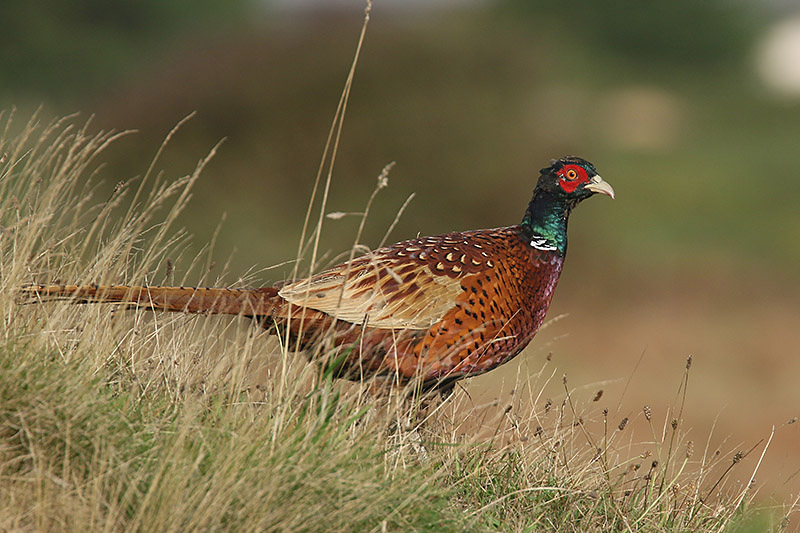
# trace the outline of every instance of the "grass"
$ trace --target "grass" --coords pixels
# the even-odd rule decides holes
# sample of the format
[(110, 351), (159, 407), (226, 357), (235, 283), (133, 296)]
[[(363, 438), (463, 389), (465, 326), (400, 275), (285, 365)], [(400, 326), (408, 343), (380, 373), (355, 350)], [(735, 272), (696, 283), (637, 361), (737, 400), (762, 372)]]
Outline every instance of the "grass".
[[(424, 470), (388, 468), (381, 420), (367, 420), (368, 404), (360, 395), (344, 395), (329, 381), (310, 389), (304, 376), (315, 369), (288, 355), (279, 365), (265, 368), (262, 360), (280, 349), (264, 340), (266, 334), (241, 320), (152, 316), (81, 306), (22, 306), (14, 299), (14, 288), (36, 278), (101, 281), (115, 276), (149, 280), (164, 262), (162, 252), (181, 239), (169, 233), (170, 218), (181, 209), (197, 173), (166, 186), (154, 179), (151, 192), (144, 187), (116, 222), (110, 220), (118, 199), (92, 205), (88, 189), (75, 190), (95, 157), (114, 135), (93, 136), (62, 121), (42, 128), (33, 119), (18, 138), (3, 138), (2, 201), (3, 248), (2, 303), (4, 325), (0, 355), (0, 528), (7, 530), (160, 530), (219, 529), (360, 530), (378, 523), (401, 529), (447, 526), (449, 518), (429, 506), (443, 499), (443, 491), (430, 487), (435, 476)], [(248, 382), (249, 372), (268, 372), (270, 379)]]
[[(462, 389), (446, 402), (417, 402), (396, 394), (387, 399), (370, 397), (364, 386), (331, 380), (262, 330), (242, 318), (189, 317), (68, 304), (20, 305), (13, 290), (25, 283), (60, 280), (84, 283), (159, 280), (158, 273), (176, 268), (168, 258), (185, 249), (186, 237), (172, 226), (208, 158), (203, 158), (191, 175), (168, 182), (157, 173), (158, 156), (136, 186), (121, 184), (112, 198), (95, 200), (92, 193), (102, 169), (102, 151), (120, 135), (91, 132), (90, 124), (79, 128), (69, 119), (41, 125), (35, 117), (14, 134), (7, 114), (0, 149), (0, 313), (0, 530), (140, 530), (461, 531), (685, 531), (758, 530), (781, 519), (749, 510), (754, 493), (748, 483), (738, 484), (732, 478), (749, 479), (765, 446), (724, 453), (687, 441), (680, 421), (691, 370), (687, 364), (674, 408), (659, 430), (648, 407), (634, 420), (617, 420), (597, 403), (602, 393), (584, 399), (563, 379), (563, 395), (549, 399), (542, 396), (554, 373), (547, 362), (538, 375), (521, 377), (509, 402), (476, 406)], [(625, 442), (626, 426), (643, 421), (653, 429), (649, 443)], [(209, 260), (191, 258), (184, 277), (208, 281)]]

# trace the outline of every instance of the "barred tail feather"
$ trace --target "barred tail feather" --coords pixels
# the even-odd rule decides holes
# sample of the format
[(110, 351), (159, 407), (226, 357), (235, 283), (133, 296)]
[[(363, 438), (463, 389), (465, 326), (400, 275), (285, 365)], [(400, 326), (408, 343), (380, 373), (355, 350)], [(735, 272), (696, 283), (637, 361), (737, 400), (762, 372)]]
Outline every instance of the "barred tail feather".
[(146, 309), (190, 313), (221, 314), (253, 316), (272, 316), (280, 299), (274, 287), (255, 289), (201, 288), (187, 287), (141, 286), (113, 285), (86, 286), (68, 285), (31, 285), (22, 288), (19, 293), (23, 300), (30, 302), (40, 302), (58, 300), (67, 300), (77, 303), (119, 303)]

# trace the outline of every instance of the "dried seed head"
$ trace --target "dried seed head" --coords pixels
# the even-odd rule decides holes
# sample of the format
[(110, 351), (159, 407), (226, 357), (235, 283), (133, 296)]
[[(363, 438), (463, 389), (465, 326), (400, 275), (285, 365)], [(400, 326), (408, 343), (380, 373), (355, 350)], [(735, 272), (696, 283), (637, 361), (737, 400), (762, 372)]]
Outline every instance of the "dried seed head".
[(628, 422), (628, 418), (626, 417), (619, 422), (618, 428), (620, 431), (624, 430)]
[(544, 410), (545, 408), (545, 413), (548, 413), (553, 404), (552, 400), (549, 398), (547, 398), (545, 403)]
[(637, 463), (632, 465), (632, 470), (639, 470), (641, 466), (641, 463)]
[(168, 258), (166, 261), (166, 277), (169, 278), (173, 273), (174, 269), (174, 265), (172, 260)]
[(659, 461), (657, 460), (653, 460), (651, 464), (651, 469), (654, 469), (658, 467), (659, 463)]
[(124, 181), (120, 181), (114, 186), (113, 193), (114, 194), (116, 194), (124, 187), (125, 183)]
[(787, 425), (793, 424), (793, 423), (797, 422), (797, 417), (792, 417), (787, 423)]
[(601, 389), (597, 391), (593, 399), (594, 402), (596, 402), (600, 400), (603, 395), (604, 392), (603, 389)]
[(687, 359), (686, 366), (686, 370), (688, 370), (691, 368), (692, 362), (692, 355), (689, 355)]
[(537, 437), (541, 437), (543, 434), (543, 430), (541, 426), (537, 426), (535, 430), (534, 435)]
[(649, 405), (645, 405), (643, 408), (644, 415), (647, 421), (651, 420), (652, 413), (651, 408)]
[(694, 441), (690, 440), (687, 442), (686, 451), (686, 458), (690, 458), (692, 456), (693, 452), (693, 442)]
[(676, 430), (678, 426), (678, 420), (675, 418), (673, 418), (671, 422), (671, 426), (673, 430)]
[(565, 385), (567, 384), (567, 376), (565, 373), (562, 378), (562, 384)]
[(733, 464), (736, 464), (741, 461), (741, 460), (744, 456), (744, 454), (742, 451), (738, 451), (733, 457)]
[(602, 412), (605, 418), (608, 414), (608, 409), (606, 408), (604, 408)]
[(552, 361), (553, 356), (552, 352), (549, 352), (546, 357), (547, 362)]
[(511, 411), (513, 407), (512, 405), (508, 405), (504, 410), (504, 414), (508, 414)]
[(648, 457), (653, 453), (649, 450), (647, 450), (640, 454), (640, 457), (643, 459), (649, 458)]
[(377, 189), (379, 190), (384, 188), (388, 186), (388, 175), (391, 170), (394, 167), (395, 163), (394, 161), (387, 164), (382, 170), (380, 174), (377, 179)]

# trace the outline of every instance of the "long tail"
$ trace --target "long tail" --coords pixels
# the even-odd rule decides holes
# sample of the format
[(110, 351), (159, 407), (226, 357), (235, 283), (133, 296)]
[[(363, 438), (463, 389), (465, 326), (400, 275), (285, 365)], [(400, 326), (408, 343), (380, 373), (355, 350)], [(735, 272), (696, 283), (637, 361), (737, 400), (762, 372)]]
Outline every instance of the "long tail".
[(276, 308), (282, 300), (274, 287), (255, 289), (202, 288), (184, 287), (108, 285), (92, 286), (61, 285), (30, 285), (20, 289), (20, 296), (23, 301), (33, 303), (56, 300), (67, 300), (77, 303), (119, 303), (147, 309), (191, 313), (224, 314), (266, 317), (274, 315)]

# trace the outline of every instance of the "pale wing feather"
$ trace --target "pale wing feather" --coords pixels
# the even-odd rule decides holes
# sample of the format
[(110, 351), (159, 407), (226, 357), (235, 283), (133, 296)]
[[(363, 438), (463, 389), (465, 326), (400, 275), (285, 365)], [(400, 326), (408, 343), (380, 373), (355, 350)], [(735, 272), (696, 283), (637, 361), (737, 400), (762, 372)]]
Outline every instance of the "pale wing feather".
[[(365, 257), (352, 262), (349, 273), (345, 264), (307, 279), (285, 285), (279, 290), (279, 295), (294, 305), (320, 311), (345, 321), (374, 328), (401, 329), (427, 329), (437, 322), (453, 307), (456, 297), (462, 290), (459, 280), (443, 275), (434, 275), (425, 264), (410, 265), (406, 262), (401, 263), (395, 258), (374, 258)], [(398, 272), (402, 269), (402, 277)]]

